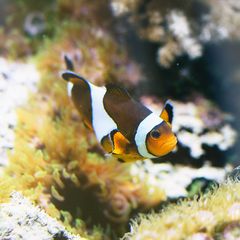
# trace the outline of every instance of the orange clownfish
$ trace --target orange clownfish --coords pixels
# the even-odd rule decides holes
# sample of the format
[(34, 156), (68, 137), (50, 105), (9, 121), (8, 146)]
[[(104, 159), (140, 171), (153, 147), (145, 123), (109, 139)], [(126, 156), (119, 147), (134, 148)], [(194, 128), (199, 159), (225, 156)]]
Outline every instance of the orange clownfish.
[(113, 84), (109, 84), (104, 87), (99, 87), (94, 85), (82, 77), (71, 71), (67, 70), (62, 73), (62, 77), (68, 82), (68, 92), (81, 116), (85, 125), (91, 130), (95, 132), (96, 137), (106, 152), (112, 155), (122, 162), (129, 162), (139, 160), (143, 160), (147, 158), (157, 158), (167, 154), (174, 149), (177, 143), (177, 139), (172, 131), (173, 107), (170, 102), (166, 102), (164, 108), (159, 116), (140, 103), (131, 98), (126, 90)]

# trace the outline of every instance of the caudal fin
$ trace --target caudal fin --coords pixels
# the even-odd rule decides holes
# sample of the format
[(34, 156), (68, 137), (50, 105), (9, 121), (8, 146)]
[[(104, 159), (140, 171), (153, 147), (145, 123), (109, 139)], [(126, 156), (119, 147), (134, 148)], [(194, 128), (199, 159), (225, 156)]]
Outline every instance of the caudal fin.
[(70, 82), (74, 84), (81, 83), (79, 82), (83, 81), (88, 84), (88, 81), (84, 78), (77, 74), (69, 70), (65, 70), (67, 71), (63, 71), (62, 74), (62, 78), (68, 82)]
[(68, 55), (65, 54), (64, 57), (64, 59), (66, 67), (67, 70), (74, 71), (74, 66), (73, 62)]
[(70, 82), (74, 84), (80, 83), (78, 82), (81, 80), (87, 83), (88, 81), (79, 75), (74, 72), (74, 66), (73, 62), (68, 55), (65, 54), (64, 57), (64, 59), (66, 67), (67, 70), (63, 71), (61, 75), (62, 75), (62, 78), (68, 82)]

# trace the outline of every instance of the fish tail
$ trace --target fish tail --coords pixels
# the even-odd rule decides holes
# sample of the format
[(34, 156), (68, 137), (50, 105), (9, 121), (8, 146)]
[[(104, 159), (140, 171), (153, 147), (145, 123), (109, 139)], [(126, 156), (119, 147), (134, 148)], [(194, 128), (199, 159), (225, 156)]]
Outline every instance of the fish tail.
[(79, 75), (74, 72), (73, 72), (70, 70), (67, 70), (63, 71), (61, 75), (62, 75), (62, 78), (68, 82), (70, 82), (74, 84), (79, 84), (77, 83), (83, 82), (87, 84), (88, 86), (89, 84), (89, 83), (86, 79)]
[[(74, 66), (73, 62), (70, 57), (66, 54), (64, 54), (64, 59), (66, 67), (66, 70), (61, 72), (61, 74), (64, 80), (66, 80), (66, 81), (74, 84), (80, 82), (78, 81), (83, 81), (88, 84), (88, 81), (83, 77), (79, 75), (74, 72)], [(72, 86), (72, 84), (69, 84), (67, 85)]]
[(74, 66), (73, 62), (68, 55), (64, 54), (64, 59), (66, 67), (67, 70), (74, 71)]

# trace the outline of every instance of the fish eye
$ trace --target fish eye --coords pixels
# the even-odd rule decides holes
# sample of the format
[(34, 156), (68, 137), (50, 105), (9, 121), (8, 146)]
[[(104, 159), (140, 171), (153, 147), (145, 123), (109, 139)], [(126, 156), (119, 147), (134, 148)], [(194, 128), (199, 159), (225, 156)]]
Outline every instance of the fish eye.
[(160, 132), (156, 130), (154, 130), (150, 132), (151, 137), (155, 139), (158, 139), (160, 136)]

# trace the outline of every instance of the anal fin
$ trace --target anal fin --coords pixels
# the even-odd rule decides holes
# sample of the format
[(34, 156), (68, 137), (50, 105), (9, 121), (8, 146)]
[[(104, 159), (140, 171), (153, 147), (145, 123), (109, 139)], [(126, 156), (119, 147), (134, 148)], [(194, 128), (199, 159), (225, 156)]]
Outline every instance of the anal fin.
[(120, 162), (133, 162), (139, 160), (144, 158), (140, 155), (139, 154), (135, 145), (135, 144), (128, 142), (130, 141), (126, 138), (118, 131), (112, 136), (113, 142), (113, 156), (115, 156), (118, 160)]
[(112, 137), (113, 141), (113, 154), (121, 155), (122, 154), (126, 153), (127, 147), (130, 144), (128, 140), (118, 131), (114, 133)]
[(140, 155), (139, 154), (135, 145), (135, 144), (129, 142), (129, 140), (124, 137), (119, 131), (116, 130), (111, 133), (103, 137), (102, 141), (101, 139), (101, 144), (104, 149), (107, 153), (111, 153), (119, 162), (133, 162), (144, 158)]

